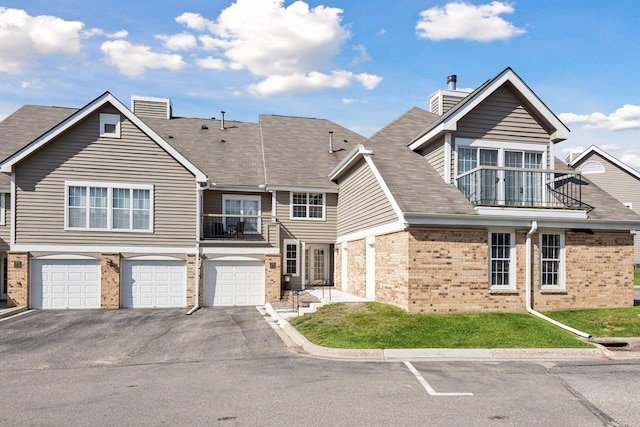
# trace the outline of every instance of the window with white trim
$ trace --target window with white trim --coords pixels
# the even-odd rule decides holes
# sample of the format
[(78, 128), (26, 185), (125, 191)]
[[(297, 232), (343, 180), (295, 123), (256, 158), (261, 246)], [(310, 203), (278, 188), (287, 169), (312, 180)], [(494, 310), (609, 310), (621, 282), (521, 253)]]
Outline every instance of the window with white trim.
[(224, 228), (226, 232), (234, 232), (238, 227), (238, 222), (244, 222), (244, 234), (259, 234), (261, 231), (261, 197), (259, 196), (224, 194), (223, 197)]
[(291, 219), (300, 219), (321, 220), (325, 219), (325, 193), (297, 192), (291, 192), (290, 207), (291, 205)]
[(100, 137), (116, 138), (120, 138), (121, 134), (121, 118), (119, 114), (100, 113)]
[(65, 223), (66, 229), (75, 230), (141, 231), (149, 232), (153, 231), (153, 185), (147, 185), (112, 183), (66, 182), (66, 219)]
[(490, 289), (513, 289), (515, 281), (515, 267), (513, 258), (515, 250), (515, 234), (510, 232), (491, 232), (489, 235), (489, 285)]
[(563, 263), (564, 241), (564, 234), (554, 233), (555, 234), (545, 233), (540, 233), (540, 281), (541, 289), (562, 289), (564, 286), (564, 280), (563, 273), (564, 267)]
[(284, 266), (285, 264), (284, 273), (286, 274), (290, 274), (294, 276), (299, 276), (300, 247), (299, 242), (293, 239), (284, 239), (283, 243), (284, 245)]

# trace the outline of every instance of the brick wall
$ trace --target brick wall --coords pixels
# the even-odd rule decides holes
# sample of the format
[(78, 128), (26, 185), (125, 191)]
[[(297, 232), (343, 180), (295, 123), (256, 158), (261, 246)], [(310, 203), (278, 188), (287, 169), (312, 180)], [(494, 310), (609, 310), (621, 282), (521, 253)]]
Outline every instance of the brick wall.
[(276, 254), (274, 255), (265, 255), (265, 302), (272, 302), (279, 301), (281, 297), (281, 282), (282, 278), (281, 269), (281, 254)]
[(347, 288), (345, 291), (358, 296), (365, 297), (366, 287), (366, 241), (363, 239), (347, 243), (347, 260), (348, 264), (347, 281)]
[(565, 237), (565, 290), (561, 292), (546, 292), (539, 289), (539, 239), (537, 235), (533, 237), (535, 256), (533, 266), (534, 275), (532, 300), (534, 308), (541, 311), (591, 308), (633, 307), (633, 270), (634, 266), (633, 235), (626, 233), (599, 233), (593, 234), (566, 232)]
[[(196, 286), (199, 286), (199, 298), (198, 305), (202, 306), (204, 300), (203, 298), (204, 294), (203, 279), (204, 273), (203, 269), (202, 256), (198, 254), (187, 254), (186, 263), (187, 276), (186, 283), (186, 303), (187, 307), (192, 307), (195, 305), (196, 293)], [(200, 277), (195, 277), (199, 267)]]
[(100, 259), (101, 277), (101, 308), (110, 309), (116, 309), (120, 307), (120, 276), (121, 257), (119, 253), (106, 253), (101, 255)]
[(26, 252), (7, 252), (8, 261), (7, 294), (7, 307), (24, 307), (29, 306), (29, 285), (30, 281), (29, 254)]
[(409, 266), (409, 253), (408, 251), (409, 233), (403, 232), (400, 232), (376, 237), (376, 258), (375, 281), (376, 285), (375, 294), (376, 301), (390, 304), (398, 306), (406, 310), (408, 305), (408, 288), (410, 267)]

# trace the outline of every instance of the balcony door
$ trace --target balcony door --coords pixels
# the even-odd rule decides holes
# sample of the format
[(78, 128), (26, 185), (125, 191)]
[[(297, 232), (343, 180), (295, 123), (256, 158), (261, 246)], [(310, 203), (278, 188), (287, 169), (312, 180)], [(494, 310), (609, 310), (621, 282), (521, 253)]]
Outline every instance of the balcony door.
[[(491, 204), (495, 203), (499, 196), (499, 182), (497, 174), (497, 170), (486, 169), (481, 171), (481, 175), (467, 175), (460, 180), (458, 186), (468, 199), (487, 204)], [(458, 150), (458, 174), (462, 174), (481, 166), (499, 166), (499, 151), (495, 149), (468, 147), (460, 147)]]
[(245, 223), (244, 232), (248, 234), (255, 234), (260, 233), (260, 227), (261, 223), (258, 217), (261, 213), (260, 200), (260, 196), (230, 195), (223, 195), (223, 203), (224, 223), (225, 231), (229, 232), (236, 229), (237, 223), (242, 220)]
[[(504, 173), (504, 182), (505, 204), (515, 206), (533, 206), (542, 204), (543, 174), (533, 172), (505, 170)], [(504, 156), (504, 167), (511, 168), (542, 169), (542, 153), (536, 152), (514, 151), (505, 151)]]

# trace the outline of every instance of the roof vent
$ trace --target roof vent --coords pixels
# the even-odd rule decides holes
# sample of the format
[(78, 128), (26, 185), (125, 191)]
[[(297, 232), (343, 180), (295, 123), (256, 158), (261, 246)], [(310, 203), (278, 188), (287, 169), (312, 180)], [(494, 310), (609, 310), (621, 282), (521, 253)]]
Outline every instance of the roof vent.
[(456, 90), (457, 76), (458, 75), (449, 75), (447, 78), (447, 88), (450, 90)]
[(333, 132), (334, 131), (329, 131), (329, 153), (334, 153), (333, 133)]
[(221, 130), (225, 130), (225, 124), (224, 119), (225, 111), (221, 111), (221, 123), (220, 128)]

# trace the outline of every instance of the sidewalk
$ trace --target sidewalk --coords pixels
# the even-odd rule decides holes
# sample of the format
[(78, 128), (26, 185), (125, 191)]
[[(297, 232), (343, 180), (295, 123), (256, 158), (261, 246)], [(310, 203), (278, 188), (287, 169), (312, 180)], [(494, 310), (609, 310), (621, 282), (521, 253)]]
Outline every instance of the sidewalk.
[[(288, 347), (293, 350), (314, 357), (341, 360), (368, 361), (419, 360), (449, 360), (453, 361), (468, 360), (577, 360), (590, 359), (613, 360), (640, 360), (640, 351), (613, 351), (600, 344), (592, 343), (596, 346), (592, 349), (534, 349), (530, 348), (524, 349), (517, 348), (511, 349), (379, 349), (354, 349), (332, 348), (320, 346), (309, 341), (288, 322), (285, 318), (296, 317), (298, 313), (282, 313), (275, 310), (271, 304), (267, 303), (264, 307), (257, 308)], [(326, 288), (323, 296), (322, 289), (314, 289), (309, 292), (323, 302), (317, 306), (329, 303), (348, 302), (361, 302), (369, 300), (334, 289), (330, 289), (330, 296)]]
[(20, 313), (26, 311), (27, 311), (27, 307), (14, 307), (8, 308), (7, 305), (7, 301), (0, 301), (0, 319), (6, 318)]

